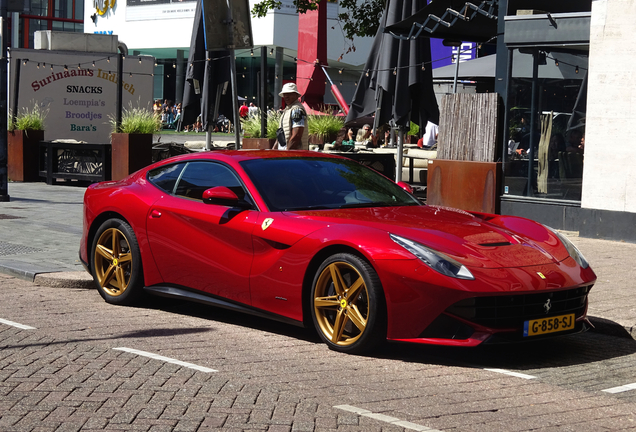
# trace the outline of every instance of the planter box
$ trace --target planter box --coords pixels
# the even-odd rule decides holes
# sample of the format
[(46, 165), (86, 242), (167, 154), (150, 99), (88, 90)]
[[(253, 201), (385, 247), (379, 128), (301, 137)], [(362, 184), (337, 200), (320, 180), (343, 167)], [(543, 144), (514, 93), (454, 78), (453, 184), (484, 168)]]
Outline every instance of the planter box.
[(336, 139), (337, 137), (337, 132), (335, 132), (322, 137), (318, 137), (320, 136), (314, 134), (310, 134), (308, 137), (309, 141), (309, 144), (314, 145), (332, 144)]
[(39, 142), (44, 140), (44, 131), (29, 130), (29, 131), (16, 130), (8, 133), (8, 178), (13, 181), (28, 182), (32, 182), (39, 181)]
[(242, 149), (271, 149), (276, 141), (275, 139), (263, 138), (243, 138), (242, 143)]
[(500, 195), (502, 172), (502, 164), (498, 162), (481, 162), (434, 159), (428, 161), (427, 194), (427, 204), (457, 208), (465, 210), (497, 214), (500, 212)]
[(136, 134), (114, 133), (111, 135), (112, 153), (112, 180), (120, 180), (132, 173), (151, 164), (152, 160), (153, 134)]

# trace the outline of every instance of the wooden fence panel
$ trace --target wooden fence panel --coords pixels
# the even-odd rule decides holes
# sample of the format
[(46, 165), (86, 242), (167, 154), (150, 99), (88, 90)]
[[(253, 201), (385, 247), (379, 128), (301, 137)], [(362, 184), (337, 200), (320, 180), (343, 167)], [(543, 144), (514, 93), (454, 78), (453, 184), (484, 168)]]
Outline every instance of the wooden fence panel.
[(496, 157), (498, 110), (499, 95), (495, 93), (481, 93), (479, 94), (461, 94), (447, 95), (443, 97), (440, 112), (440, 119), (438, 141), (438, 159), (468, 161), (494, 162)]

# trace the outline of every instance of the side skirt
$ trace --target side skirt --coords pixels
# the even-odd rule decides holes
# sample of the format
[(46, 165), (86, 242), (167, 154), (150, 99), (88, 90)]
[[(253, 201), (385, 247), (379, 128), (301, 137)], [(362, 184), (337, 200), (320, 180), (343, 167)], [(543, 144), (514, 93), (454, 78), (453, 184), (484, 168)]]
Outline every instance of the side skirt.
[(304, 327), (303, 322), (276, 314), (271, 313), (244, 305), (228, 301), (228, 300), (178, 287), (170, 286), (155, 285), (148, 287), (144, 287), (145, 291), (158, 296), (186, 300), (231, 310), (273, 320), (300, 327)]

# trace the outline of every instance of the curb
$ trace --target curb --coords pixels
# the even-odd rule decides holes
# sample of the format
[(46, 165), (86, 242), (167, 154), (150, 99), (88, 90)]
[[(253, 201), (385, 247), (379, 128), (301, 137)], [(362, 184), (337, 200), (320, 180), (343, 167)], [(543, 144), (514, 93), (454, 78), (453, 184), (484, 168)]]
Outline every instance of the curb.
[(65, 271), (61, 272), (41, 273), (35, 275), (33, 281), (35, 285), (42, 286), (47, 286), (57, 288), (75, 288), (90, 289), (95, 288), (94, 282), (91, 275), (84, 271)]

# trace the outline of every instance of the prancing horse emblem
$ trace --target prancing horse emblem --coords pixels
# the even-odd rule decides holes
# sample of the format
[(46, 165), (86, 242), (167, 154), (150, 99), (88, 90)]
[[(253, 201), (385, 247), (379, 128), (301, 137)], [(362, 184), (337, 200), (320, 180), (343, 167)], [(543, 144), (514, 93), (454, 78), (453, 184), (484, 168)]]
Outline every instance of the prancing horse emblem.
[(550, 309), (552, 308), (551, 301), (550, 299), (546, 299), (548, 300), (544, 303), (543, 307), (546, 314), (549, 313)]
[(262, 226), (262, 230), (265, 230), (273, 223), (274, 219), (272, 218), (266, 218), (262, 223), (261, 228)]

